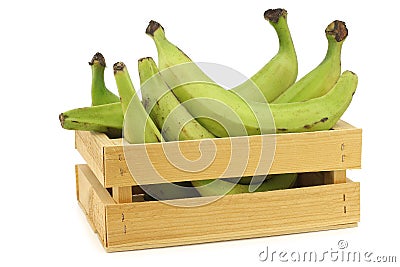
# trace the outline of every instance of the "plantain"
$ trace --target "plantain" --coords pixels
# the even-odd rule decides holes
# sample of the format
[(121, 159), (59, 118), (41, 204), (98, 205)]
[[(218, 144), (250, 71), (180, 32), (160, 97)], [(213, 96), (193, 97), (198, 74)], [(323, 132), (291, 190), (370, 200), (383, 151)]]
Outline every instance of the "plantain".
[(138, 96), (130, 78), (126, 65), (122, 62), (118, 62), (113, 65), (114, 75), (121, 101), (122, 110), (124, 115), (124, 130), (123, 132), (124, 138), (127, 142), (132, 144), (137, 143), (153, 143), (163, 141), (161, 134), (154, 123), (145, 110)]
[(92, 100), (92, 106), (112, 103), (119, 102), (119, 97), (106, 88), (104, 78), (104, 74), (106, 66), (105, 58), (101, 53), (97, 52), (89, 63), (91, 67), (92, 73), (91, 96)]
[(118, 103), (114, 103), (95, 106), (74, 109), (64, 112), (59, 115), (59, 118), (61, 125), (64, 129), (73, 130), (93, 131), (97, 132), (106, 133), (109, 137), (113, 138), (120, 137), (122, 133), (123, 119), (123, 115), (121, 105), (118, 101)]
[[(279, 50), (277, 54), (255, 74), (251, 78), (240, 85), (230, 90), (235, 93), (247, 101), (270, 102), (277, 97), (291, 85), (294, 83), (297, 77), (298, 67), (297, 57), (287, 22), (287, 11), (283, 9), (270, 9), (264, 12), (264, 18), (269, 21), (277, 33), (279, 41)], [(209, 77), (180, 49), (169, 41), (165, 36), (163, 27), (156, 21), (151, 20), (145, 32), (152, 37), (155, 43), (158, 53), (158, 60), (159, 68), (162, 70), (185, 63), (193, 63), (186, 66), (188, 72), (191, 76), (190, 81), (201, 81), (213, 83), (215, 82)], [(179, 76), (176, 76), (175, 85), (180, 83)]]
[(347, 28), (344, 22), (336, 20), (327, 26), (325, 31), (328, 42), (328, 47), (325, 58), (323, 60), (319, 65), (282, 93), (278, 98), (273, 101), (273, 103), (284, 103), (304, 101), (314, 98), (322, 96), (328, 92), (338, 80), (341, 73), (341, 52), (343, 44), (348, 34)]

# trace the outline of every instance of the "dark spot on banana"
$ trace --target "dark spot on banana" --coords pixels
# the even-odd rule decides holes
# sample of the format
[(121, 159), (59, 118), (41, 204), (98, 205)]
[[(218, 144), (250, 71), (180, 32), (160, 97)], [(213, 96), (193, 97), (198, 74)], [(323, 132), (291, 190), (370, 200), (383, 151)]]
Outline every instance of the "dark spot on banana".
[(320, 120), (316, 122), (315, 121), (312, 125), (308, 125), (302, 126), (306, 129), (311, 129), (312, 127), (313, 126), (319, 123), (323, 123), (327, 121), (328, 119), (328, 117), (325, 117)]
[(145, 108), (146, 110), (149, 104), (149, 100), (150, 102), (149, 98), (144, 98), (142, 101), (142, 103)]
[(283, 132), (288, 131), (288, 129), (284, 128), (277, 128), (277, 130)]

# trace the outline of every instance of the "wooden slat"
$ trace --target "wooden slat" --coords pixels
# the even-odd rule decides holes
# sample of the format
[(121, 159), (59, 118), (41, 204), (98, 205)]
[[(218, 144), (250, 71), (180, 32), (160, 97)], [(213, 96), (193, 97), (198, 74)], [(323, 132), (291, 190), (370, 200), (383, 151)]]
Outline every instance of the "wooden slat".
[[(106, 221), (108, 229), (108, 250), (135, 249), (198, 243), (256, 237), (315, 230), (329, 229), (345, 225), (353, 225), (359, 221), (359, 183), (350, 182), (348, 183), (327, 185), (267, 192), (226, 196), (211, 204), (194, 208), (185, 208), (172, 206), (159, 202), (141, 202), (128, 204), (106, 205)], [(189, 202), (196, 202), (200, 199), (185, 199), (176, 201)]]
[(103, 186), (105, 182), (104, 179), (104, 147), (114, 145), (110, 140), (105, 134), (101, 133), (92, 132), (86, 131), (75, 131), (75, 147), (79, 152), (101, 183)]
[(89, 168), (88, 165), (76, 165), (77, 177), (77, 186), (78, 184), (77, 194), (78, 200), (85, 214), (93, 229), (98, 235), (103, 244), (103, 246), (107, 246), (107, 235), (105, 207), (110, 204), (115, 204), (115, 202), (109, 194), (105, 188), (104, 189), (93, 173)]
[(118, 203), (131, 203), (133, 194), (132, 191), (132, 186), (126, 186), (124, 187), (113, 187), (112, 189), (113, 199)]
[[(233, 164), (230, 175), (223, 174), (229, 164), (230, 144), (231, 139), (227, 138), (213, 139), (217, 149), (215, 157), (209, 167), (199, 172), (185, 171), (174, 166), (171, 162), (183, 162), (179, 158), (172, 155), (165, 156), (164, 150), (174, 146), (173, 142), (165, 143), (164, 147), (160, 144), (132, 145), (128, 147), (116, 146), (108, 146), (104, 147), (105, 180), (103, 184), (107, 187), (133, 185), (139, 184), (133, 178), (126, 164), (125, 153), (140, 164), (134, 166), (135, 175), (142, 185), (154, 183), (154, 176), (159, 176), (156, 172), (153, 177), (149, 171), (149, 164), (143, 164), (148, 155), (153, 166), (162, 177), (171, 182), (206, 179), (213, 177), (225, 177), (236, 176), (264, 174), (266, 170), (257, 170), (262, 143), (272, 136), (246, 136), (244, 137), (237, 137), (241, 142), (237, 155), (243, 154), (243, 162), (248, 161), (244, 174), (242, 164)], [(361, 168), (361, 129), (354, 128), (342, 121), (338, 126), (339, 130), (324, 131), (305, 133), (276, 134), (276, 150), (272, 165), (269, 173), (308, 172), (325, 171)], [(199, 140), (179, 142), (181, 150), (187, 158), (194, 159), (199, 155), (198, 150)], [(202, 146), (204, 154), (213, 153), (214, 149), (213, 143)], [(250, 147), (249, 157), (246, 156), (247, 141)], [(146, 148), (147, 156), (144, 149)]]
[(326, 172), (324, 174), (324, 184), (330, 184), (345, 183), (346, 181), (346, 170), (340, 170), (336, 171)]
[[(186, 239), (180, 239), (172, 240), (174, 239), (166, 240), (159, 240), (159, 242), (156, 246), (150, 243), (136, 244), (126, 244), (115, 246), (109, 247), (105, 247), (106, 252), (113, 252), (133, 250), (138, 250), (157, 247), (166, 247), (186, 245), (214, 242), (224, 241), (216, 237), (214, 241), (211, 237), (204, 241), (205, 238), (200, 238), (194, 241), (191, 237)], [(302, 233), (321, 231), (342, 229), (347, 228), (357, 227), (359, 223), (348, 223), (344, 224), (340, 224), (323, 226), (317, 226), (313, 225), (301, 227), (290, 229), (271, 230), (268, 234), (258, 235), (256, 234), (252, 235), (244, 236), (237, 238), (232, 237), (232, 238), (228, 240), (234, 240), (250, 238), (270, 237), (271, 236), (284, 235)]]

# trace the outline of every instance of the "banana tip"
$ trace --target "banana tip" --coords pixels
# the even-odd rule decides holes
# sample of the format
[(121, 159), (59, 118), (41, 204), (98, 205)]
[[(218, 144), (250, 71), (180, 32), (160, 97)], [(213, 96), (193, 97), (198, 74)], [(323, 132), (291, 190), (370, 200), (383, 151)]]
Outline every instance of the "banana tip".
[(338, 42), (340, 42), (344, 40), (348, 35), (348, 30), (344, 21), (336, 20), (334, 21), (328, 25), (325, 31), (327, 35), (331, 35), (334, 36), (335, 40)]
[(106, 64), (104, 56), (99, 52), (97, 52), (93, 57), (91, 61), (90, 60), (89, 65), (94, 65), (97, 61), (101, 66), (106, 67)]
[(280, 17), (282, 17), (286, 18), (287, 14), (287, 12), (285, 9), (279, 8), (277, 9), (269, 9), (264, 12), (264, 18), (269, 21), (275, 23), (277, 23), (278, 22)]
[(126, 65), (122, 62), (118, 62), (113, 65), (114, 74), (115, 74), (120, 71), (123, 71), (125, 69)]
[(151, 57), (143, 57), (139, 59), (138, 62), (141, 62), (149, 60), (153, 60), (153, 58)]
[(154, 32), (158, 29), (160, 28), (163, 29), (163, 27), (157, 22), (153, 20), (151, 20), (148, 25), (146, 29), (146, 34), (151, 35), (149, 36), (154, 36)]
[(59, 116), (59, 120), (62, 127), (64, 127), (64, 124), (66, 117), (63, 113), (60, 113)]

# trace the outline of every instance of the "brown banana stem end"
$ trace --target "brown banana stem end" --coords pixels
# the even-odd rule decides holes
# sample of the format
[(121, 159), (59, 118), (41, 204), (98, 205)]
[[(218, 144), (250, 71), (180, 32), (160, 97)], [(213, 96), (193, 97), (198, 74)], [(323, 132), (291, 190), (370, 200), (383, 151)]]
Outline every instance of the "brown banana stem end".
[(68, 117), (66, 116), (62, 113), (60, 114), (59, 115), (59, 120), (61, 124), (62, 128), (64, 128), (64, 125), (65, 119)]
[(280, 17), (284, 17), (285, 19), (287, 16), (287, 12), (285, 9), (279, 8), (277, 9), (269, 9), (264, 12), (264, 18), (269, 21), (275, 23), (277, 23), (278, 22)]
[(345, 22), (337, 20), (334, 21), (328, 25), (325, 31), (326, 34), (334, 36), (336, 41), (339, 42), (343, 41), (348, 35), (348, 30), (346, 26)]
[(96, 61), (97, 62), (101, 65), (101, 66), (106, 67), (106, 64), (104, 56), (99, 52), (98, 52), (93, 56), (92, 60), (89, 63), (89, 65), (94, 65)]
[(154, 32), (159, 28), (163, 29), (164, 30), (162, 26), (157, 22), (153, 20), (152, 19), (149, 23), (149, 24), (146, 29), (146, 34), (151, 35), (149, 36), (154, 36)]
[(120, 71), (124, 71), (124, 70), (126, 66), (123, 62), (118, 62), (113, 65), (114, 74), (115, 74)]
[(138, 62), (142, 62), (148, 60), (152, 60), (152, 57), (143, 57), (139, 59)]

